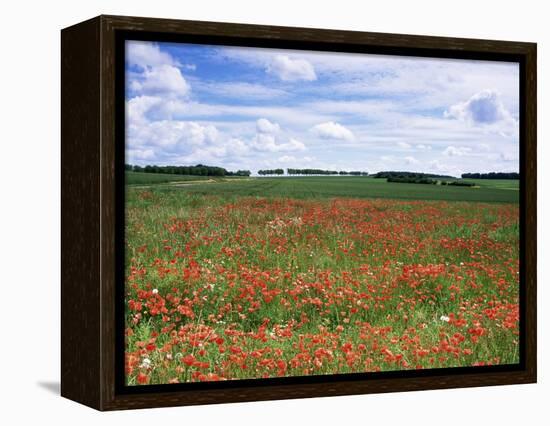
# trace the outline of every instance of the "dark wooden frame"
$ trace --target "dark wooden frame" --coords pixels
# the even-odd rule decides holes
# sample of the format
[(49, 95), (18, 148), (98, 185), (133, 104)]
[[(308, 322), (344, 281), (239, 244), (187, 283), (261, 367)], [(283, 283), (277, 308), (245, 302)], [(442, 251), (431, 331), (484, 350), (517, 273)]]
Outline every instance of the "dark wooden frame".
[[(97, 409), (104, 410), (357, 394), (526, 383), (536, 383), (536, 44), (528, 43), (327, 30), (111, 16), (99, 16), (61, 31), (62, 61), (62, 162), (62, 206), (61, 383), (61, 395)], [(128, 31), (138, 38), (147, 34), (179, 39), (183, 37), (216, 44), (375, 53), (458, 58), (513, 60), (520, 63), (520, 171), (521, 286), (520, 297), (521, 362), (513, 368), (478, 368), (430, 370), (423, 374), (406, 374), (342, 375), (337, 378), (318, 376), (312, 380), (281, 380), (234, 381), (228, 386), (168, 389), (164, 388), (127, 393), (117, 385), (117, 372), (120, 367), (116, 331), (117, 296), (117, 245), (114, 237), (120, 230), (117, 219), (121, 206), (116, 189), (122, 176), (116, 153), (120, 151), (120, 104), (117, 100), (116, 83), (121, 66), (117, 45)]]

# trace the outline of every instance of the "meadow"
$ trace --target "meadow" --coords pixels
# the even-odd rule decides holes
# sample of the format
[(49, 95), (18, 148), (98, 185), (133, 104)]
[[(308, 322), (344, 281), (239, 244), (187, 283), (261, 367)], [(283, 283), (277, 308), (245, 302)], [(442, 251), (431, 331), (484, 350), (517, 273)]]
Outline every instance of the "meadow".
[(326, 177), (221, 179), (178, 186), (167, 180), (149, 181), (143, 176), (139, 184), (128, 182), (126, 208), (126, 372), (128, 385), (206, 381), (518, 363), (519, 359), (518, 327), (519, 315), (519, 218), (517, 181), (479, 181), (474, 188), (396, 183), (365, 177)]
[(188, 182), (193, 181), (208, 180), (208, 177), (189, 175), (179, 175), (159, 173), (131, 172), (125, 172), (125, 179), (126, 185), (146, 185), (168, 183)]

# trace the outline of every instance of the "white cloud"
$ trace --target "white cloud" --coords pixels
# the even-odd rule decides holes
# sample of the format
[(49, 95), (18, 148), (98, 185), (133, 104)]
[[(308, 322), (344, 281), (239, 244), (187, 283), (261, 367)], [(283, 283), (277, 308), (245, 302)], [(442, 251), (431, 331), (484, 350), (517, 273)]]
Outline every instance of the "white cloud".
[(444, 155), (452, 157), (463, 156), (468, 154), (472, 151), (470, 147), (457, 147), (450, 145), (443, 152)]
[(513, 154), (502, 152), (499, 155), (500, 160), (507, 162), (517, 162), (519, 159), (520, 158), (516, 155), (518, 154)]
[(168, 153), (175, 152), (190, 152), (196, 147), (214, 144), (218, 137), (218, 131), (213, 125), (204, 125), (194, 122), (166, 120), (142, 123), (138, 126), (128, 126), (128, 145), (134, 147), (148, 147), (156, 151), (164, 151)]
[(170, 54), (167, 53), (160, 50), (158, 44), (145, 41), (128, 41), (126, 44), (126, 60), (129, 65), (137, 66), (143, 69), (156, 66), (165, 65), (177, 65)]
[(415, 145), (415, 147), (417, 150), (431, 150), (431, 146), (423, 144), (419, 144)]
[(285, 163), (295, 163), (296, 161), (296, 157), (292, 156), (285, 155), (278, 158), (279, 161)]
[(280, 128), (279, 124), (270, 122), (270, 121), (264, 118), (261, 118), (257, 120), (256, 125), (257, 130), (259, 133), (270, 134), (278, 132)]
[(267, 67), (267, 72), (275, 75), (280, 79), (284, 81), (312, 81), (317, 79), (316, 73), (311, 63), (304, 59), (297, 59), (284, 55), (277, 55)]
[(179, 97), (189, 95), (190, 87), (178, 68), (170, 65), (162, 65), (147, 69), (143, 72), (143, 80), (134, 85), (141, 92), (145, 94), (161, 94), (170, 97)]
[(331, 121), (315, 125), (312, 130), (316, 135), (324, 139), (335, 139), (340, 140), (351, 141), (355, 139), (353, 134), (350, 130), (338, 123)]
[(235, 138), (231, 138), (228, 142), (226, 146), (228, 152), (232, 155), (239, 156), (246, 155), (249, 151), (249, 149), (247, 145), (242, 140)]
[(154, 151), (151, 149), (139, 150), (141, 149), (128, 149), (126, 152), (126, 163), (133, 164), (140, 161), (141, 160), (149, 160), (154, 158), (155, 156)]
[(497, 92), (490, 90), (484, 90), (475, 94), (466, 101), (452, 105), (449, 109), (444, 112), (444, 117), (457, 119), (475, 124), (492, 124), (501, 121), (514, 120), (509, 112), (504, 106)]
[[(129, 89), (139, 95), (161, 95), (166, 98), (170, 98), (187, 96), (190, 91), (190, 86), (182, 74), (179, 68), (180, 64), (169, 54), (160, 50), (158, 44), (149, 42), (133, 41), (129, 41), (126, 45), (126, 60), (128, 65), (138, 67), (141, 72), (135, 72), (131, 71), (127, 73), (128, 83)], [(189, 70), (190, 63), (183, 66)]]
[(406, 156), (408, 157), (404, 157), (405, 163), (408, 165), (414, 165), (419, 164), (419, 161), (415, 158), (411, 156)]
[(161, 98), (150, 96), (138, 96), (131, 99), (126, 102), (126, 122), (129, 127), (136, 126), (146, 121), (146, 115), (150, 109), (162, 102)]
[(296, 151), (305, 151), (306, 149), (304, 143), (293, 138), (290, 138), (289, 142), (281, 145), (283, 146), (285, 150)]
[(251, 146), (258, 151), (271, 152), (298, 151), (305, 151), (306, 149), (305, 145), (301, 142), (291, 137), (288, 142), (282, 143), (277, 143), (275, 137), (270, 134), (258, 133), (251, 143)]
[(408, 143), (404, 142), (400, 141), (402, 142), (398, 142), (397, 145), (398, 147), (403, 149), (407, 149), (411, 148), (411, 145)]

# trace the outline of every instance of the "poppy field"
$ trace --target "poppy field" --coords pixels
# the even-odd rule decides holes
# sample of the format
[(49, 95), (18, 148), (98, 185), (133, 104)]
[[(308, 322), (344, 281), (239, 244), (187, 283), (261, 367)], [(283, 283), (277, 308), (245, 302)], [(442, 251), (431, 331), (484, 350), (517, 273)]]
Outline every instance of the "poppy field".
[[(466, 199), (476, 190), (465, 188), (452, 189), (467, 196), (464, 200), (390, 198), (371, 198), (366, 194), (354, 194), (342, 186), (342, 196), (303, 191), (292, 194), (293, 179), (285, 180), (285, 190), (269, 193), (269, 180), (258, 179), (248, 183), (210, 184), (182, 187), (163, 186), (127, 187), (125, 238), (125, 368), (127, 385), (140, 385), (437, 368), (446, 367), (510, 364), (519, 362), (519, 210), (517, 202), (480, 202)], [(496, 197), (517, 197), (517, 191), (503, 189)], [(261, 187), (255, 194), (245, 188)]]

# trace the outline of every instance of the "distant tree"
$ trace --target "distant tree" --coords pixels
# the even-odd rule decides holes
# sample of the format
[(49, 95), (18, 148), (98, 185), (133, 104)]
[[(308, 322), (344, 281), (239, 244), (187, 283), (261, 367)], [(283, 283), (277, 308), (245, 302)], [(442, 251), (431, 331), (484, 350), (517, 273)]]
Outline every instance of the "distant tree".
[(400, 177), (392, 176), (394, 177), (389, 177), (387, 178), (387, 182), (399, 183), (404, 183), (425, 184), (437, 184), (436, 180), (424, 177), (415, 177), (411, 176), (405, 177)]
[[(154, 173), (159, 173), (181, 175), (210, 176), (216, 177), (231, 176), (250, 176), (251, 172), (248, 170), (240, 170), (236, 172), (231, 172), (222, 167), (199, 164), (192, 166), (180, 166), (172, 165), (168, 166), (148, 165), (144, 167), (136, 165), (125, 164), (125, 170), (137, 172)], [(283, 169), (277, 169), (281, 171)]]
[(511, 179), (518, 180), (520, 177), (519, 173), (515, 172), (491, 172), (487, 173), (465, 173), (460, 176), (465, 179), (467, 178), (472, 179)]
[(422, 173), (418, 172), (396, 171), (382, 171), (384, 172), (379, 172), (374, 175), (374, 178), (453, 178), (452, 176), (437, 174)]

